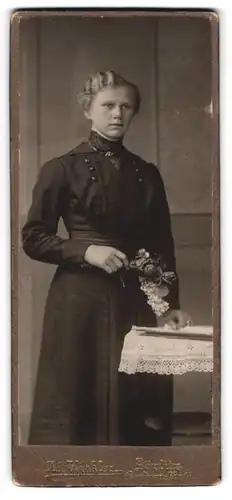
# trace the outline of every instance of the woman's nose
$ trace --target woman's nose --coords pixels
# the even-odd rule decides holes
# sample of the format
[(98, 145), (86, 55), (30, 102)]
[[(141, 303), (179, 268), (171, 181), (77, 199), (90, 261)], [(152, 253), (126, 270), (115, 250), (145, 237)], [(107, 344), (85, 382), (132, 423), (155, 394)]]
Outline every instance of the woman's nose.
[(122, 116), (122, 110), (120, 106), (115, 106), (113, 110), (113, 116), (116, 118), (121, 118)]

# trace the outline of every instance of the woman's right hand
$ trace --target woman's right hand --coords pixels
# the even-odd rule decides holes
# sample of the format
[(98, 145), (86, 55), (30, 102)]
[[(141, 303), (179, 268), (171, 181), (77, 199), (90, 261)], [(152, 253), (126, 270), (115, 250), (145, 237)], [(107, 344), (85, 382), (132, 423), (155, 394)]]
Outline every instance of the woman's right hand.
[(100, 268), (110, 274), (117, 271), (124, 266), (124, 267), (128, 268), (128, 260), (125, 254), (113, 247), (107, 246), (94, 245), (90, 245), (87, 249), (85, 253), (84, 260), (89, 264)]

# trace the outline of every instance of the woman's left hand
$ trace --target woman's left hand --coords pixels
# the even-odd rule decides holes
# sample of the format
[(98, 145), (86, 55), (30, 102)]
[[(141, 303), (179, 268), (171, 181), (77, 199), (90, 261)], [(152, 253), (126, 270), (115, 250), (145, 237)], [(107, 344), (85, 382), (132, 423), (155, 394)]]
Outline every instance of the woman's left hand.
[(189, 314), (188, 313), (181, 310), (171, 310), (165, 317), (165, 324), (168, 324), (171, 328), (176, 329), (183, 328), (183, 327), (192, 325), (192, 320)]

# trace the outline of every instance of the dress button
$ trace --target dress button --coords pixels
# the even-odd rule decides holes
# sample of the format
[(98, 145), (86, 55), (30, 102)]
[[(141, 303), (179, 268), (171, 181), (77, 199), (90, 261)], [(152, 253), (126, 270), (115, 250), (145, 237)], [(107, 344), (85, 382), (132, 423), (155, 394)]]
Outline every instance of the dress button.
[(91, 161), (87, 158), (84, 159), (85, 163), (89, 163)]
[(142, 177), (138, 178), (138, 182), (142, 182), (144, 180), (141, 178)]
[(137, 167), (136, 170), (137, 174), (139, 171), (139, 169)]
[(90, 171), (94, 171), (96, 169), (92, 166), (90, 166), (89, 169)]
[(90, 178), (94, 181), (96, 181), (97, 180), (95, 176), (93, 176)]

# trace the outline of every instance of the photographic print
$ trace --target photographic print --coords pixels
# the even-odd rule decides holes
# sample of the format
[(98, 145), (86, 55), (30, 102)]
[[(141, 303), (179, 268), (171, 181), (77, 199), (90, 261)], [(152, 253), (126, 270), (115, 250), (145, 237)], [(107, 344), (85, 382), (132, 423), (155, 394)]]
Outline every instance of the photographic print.
[(82, 11), (22, 10), (11, 15), (11, 163), (12, 185), (12, 371), (13, 479), (19, 485), (110, 485), (213, 484), (220, 479), (219, 366), (220, 339), (219, 260), (219, 146), (218, 123), (218, 14), (208, 11)]

